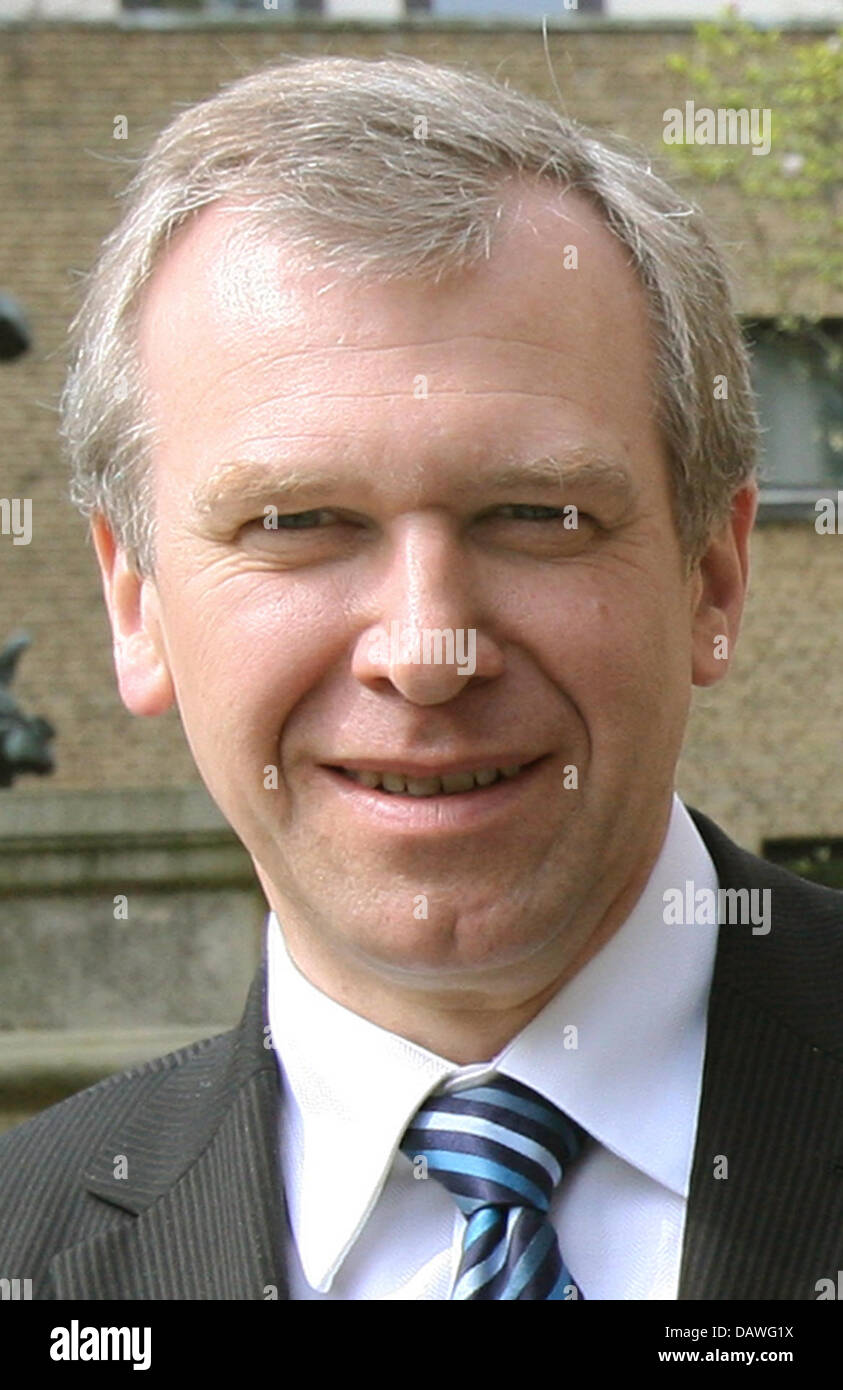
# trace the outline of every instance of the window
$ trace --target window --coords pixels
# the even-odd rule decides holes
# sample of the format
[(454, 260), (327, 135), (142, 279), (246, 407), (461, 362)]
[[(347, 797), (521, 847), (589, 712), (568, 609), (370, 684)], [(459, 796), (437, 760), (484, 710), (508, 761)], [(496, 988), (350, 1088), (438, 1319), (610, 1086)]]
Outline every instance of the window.
[(815, 500), (843, 488), (843, 319), (827, 319), (802, 331), (786, 332), (769, 322), (754, 323), (746, 328), (753, 358), (753, 374), (764, 435), (762, 443), (762, 511), (770, 518), (816, 518)]
[(486, 23), (519, 21), (538, 26), (543, 18), (554, 24), (570, 17), (603, 14), (610, 0), (117, 0), (123, 9), (214, 10), (264, 11), (284, 16), (307, 19), (393, 21), (426, 16), (434, 20), (462, 20)]

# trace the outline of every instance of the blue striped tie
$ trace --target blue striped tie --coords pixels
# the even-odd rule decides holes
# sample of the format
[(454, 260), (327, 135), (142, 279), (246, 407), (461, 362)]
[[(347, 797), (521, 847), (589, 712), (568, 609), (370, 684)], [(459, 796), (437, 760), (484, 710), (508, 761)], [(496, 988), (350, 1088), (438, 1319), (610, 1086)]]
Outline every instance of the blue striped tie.
[(399, 1147), (413, 1161), (423, 1157), (428, 1172), (446, 1187), (467, 1219), (461, 1259), (451, 1297), (455, 1300), (559, 1300), (583, 1297), (561, 1257), (555, 1232), (547, 1216), (553, 1190), (588, 1138), (583, 1130), (535, 1091), (509, 1077), (498, 1075), (488, 1081), (456, 1091), (435, 1093), (422, 1105), (409, 1126)]

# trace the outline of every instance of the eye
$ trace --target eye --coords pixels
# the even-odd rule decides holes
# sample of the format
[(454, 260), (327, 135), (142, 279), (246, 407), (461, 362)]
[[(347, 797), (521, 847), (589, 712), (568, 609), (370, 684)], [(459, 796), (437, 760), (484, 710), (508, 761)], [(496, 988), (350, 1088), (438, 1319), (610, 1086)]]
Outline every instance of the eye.
[(507, 521), (533, 523), (555, 523), (568, 533), (580, 531), (593, 527), (596, 523), (591, 515), (580, 510), (573, 504), (557, 507), (540, 504), (504, 504), (485, 513), (481, 519), (487, 522)]
[(281, 513), (273, 506), (266, 506), (263, 518), (256, 518), (252, 524), (260, 526), (267, 531), (280, 530), (305, 530), (319, 528), (336, 520), (336, 513), (328, 509), (320, 508), (293, 513)]
[(486, 544), (514, 553), (541, 559), (569, 559), (590, 551), (602, 529), (591, 514), (582, 512), (573, 504), (554, 506), (537, 503), (504, 503), (490, 508), (477, 517), (477, 535)]
[(494, 515), (502, 516), (509, 519), (534, 521), (555, 520), (564, 520), (566, 515), (570, 518), (572, 514), (572, 509), (557, 508), (533, 504), (506, 504), (496, 509)]

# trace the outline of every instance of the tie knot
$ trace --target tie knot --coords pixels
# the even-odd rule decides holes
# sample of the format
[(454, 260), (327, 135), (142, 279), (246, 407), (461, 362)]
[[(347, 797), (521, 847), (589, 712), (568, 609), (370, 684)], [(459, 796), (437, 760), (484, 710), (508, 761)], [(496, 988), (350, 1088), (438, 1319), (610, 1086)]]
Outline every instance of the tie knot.
[(401, 1149), (410, 1159), (425, 1158), (429, 1173), (444, 1185), (467, 1216), (485, 1206), (530, 1207), (546, 1213), (554, 1190), (583, 1146), (585, 1132), (541, 1095), (516, 1080), (502, 1075), (480, 1084), (449, 1092), (434, 1093), (419, 1109), (403, 1137)]

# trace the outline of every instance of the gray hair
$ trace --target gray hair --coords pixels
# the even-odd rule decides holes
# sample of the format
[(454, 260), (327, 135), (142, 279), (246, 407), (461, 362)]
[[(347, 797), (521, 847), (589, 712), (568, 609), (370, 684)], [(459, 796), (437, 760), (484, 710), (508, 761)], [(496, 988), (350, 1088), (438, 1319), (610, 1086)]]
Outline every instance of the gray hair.
[[(756, 473), (758, 431), (746, 348), (734, 310), (723, 260), (699, 214), (621, 142), (604, 140), (548, 105), (484, 75), (398, 57), (374, 60), (322, 57), (289, 60), (244, 78), (181, 113), (158, 136), (126, 190), (124, 212), (89, 275), (81, 307), (71, 326), (72, 359), (61, 402), (61, 431), (72, 469), (71, 498), (86, 517), (101, 513), (141, 576), (155, 573), (154, 520), (150, 463), (154, 441), (136, 342), (143, 288), (176, 230), (201, 209), (224, 199), (242, 207), (244, 231), (259, 238), (282, 234), (304, 262), (373, 278), (432, 277), (466, 269), (489, 255), (508, 181), (530, 175), (587, 196), (626, 248), (646, 293), (657, 360), (656, 409), (671, 464), (674, 514), (681, 550), (689, 567), (703, 553), (712, 530), (727, 520), (734, 493)], [(715, 395), (715, 378), (725, 379), (725, 390)]]

